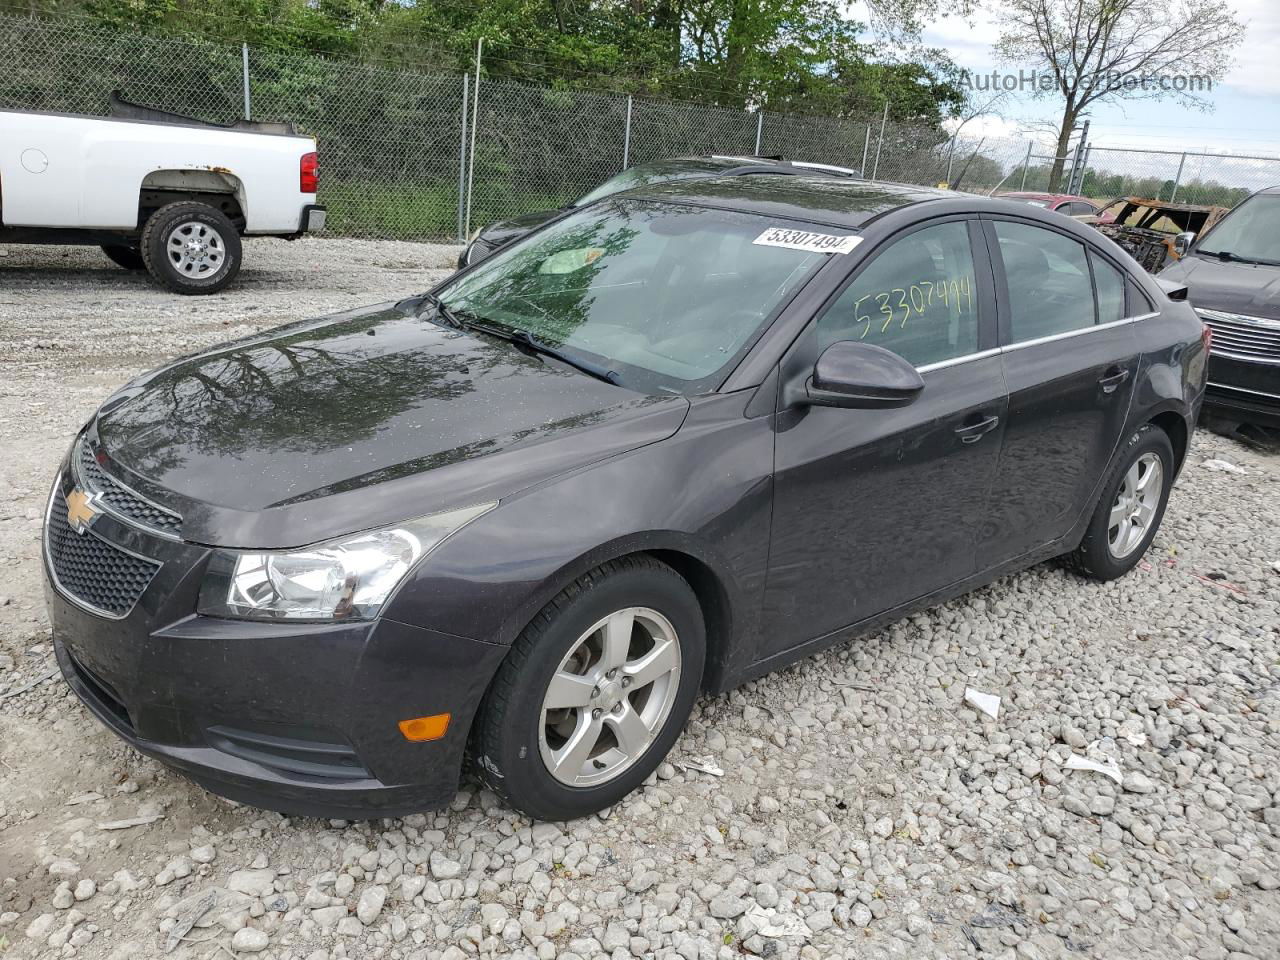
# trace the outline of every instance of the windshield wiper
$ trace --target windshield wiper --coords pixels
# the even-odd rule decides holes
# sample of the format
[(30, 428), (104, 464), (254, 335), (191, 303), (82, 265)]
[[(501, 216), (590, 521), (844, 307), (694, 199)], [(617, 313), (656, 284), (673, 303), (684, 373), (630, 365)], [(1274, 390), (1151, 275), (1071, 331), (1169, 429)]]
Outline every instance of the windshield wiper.
[(433, 294), (424, 294), (423, 299), (448, 326), (487, 334), (512, 343), (532, 353), (556, 359), (588, 375), (613, 385), (618, 385), (619, 381), (616, 371), (570, 353), (536, 338), (526, 331), (507, 328), (483, 322), (468, 313), (455, 311)]
[(613, 385), (618, 385), (618, 375), (616, 371), (574, 355), (534, 337), (524, 330), (500, 331), (483, 326), (485, 331), (504, 338), (537, 354), (552, 357), (586, 374)]
[(447, 325), (456, 329), (464, 329), (469, 325), (468, 321), (462, 318), (443, 302), (439, 297), (432, 293), (422, 294), (422, 300), (433, 308), (435, 312)]
[(1225, 262), (1234, 262), (1261, 265), (1280, 265), (1280, 261), (1256, 258), (1251, 258), (1243, 257), (1231, 251), (1212, 251), (1198, 250), (1196, 252), (1204, 256), (1210, 256), (1215, 257)]

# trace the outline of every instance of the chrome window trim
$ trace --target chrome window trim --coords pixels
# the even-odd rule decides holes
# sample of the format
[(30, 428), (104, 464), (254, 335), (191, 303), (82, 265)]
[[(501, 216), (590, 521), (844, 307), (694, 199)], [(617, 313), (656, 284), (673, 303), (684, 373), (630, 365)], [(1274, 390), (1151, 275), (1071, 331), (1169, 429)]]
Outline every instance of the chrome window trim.
[(1156, 311), (1090, 326), (1017, 343), (985, 350), (916, 367), (921, 374), (988, 357), (1009, 352), (1027, 347), (1074, 337), (1103, 329), (1114, 328), (1160, 316)]
[(1116, 328), (1160, 315), (1156, 313), (1149, 313), (1132, 317), (1126, 317), (1119, 320), (1096, 324), (1054, 334), (1006, 345), (1000, 348), (1002, 352), (1009, 352), (1033, 346), (1072, 338), (1102, 330)]
[(1280, 394), (1271, 393), (1232, 385), (1207, 381), (1206, 386), (1221, 390), (1238, 392), (1263, 397), (1280, 401)]
[[(180, 535), (150, 526), (124, 514), (110, 506), (102, 497), (94, 503), (100, 510), (119, 522), (134, 529), (142, 530), (151, 535), (176, 542), (183, 542)], [(80, 459), (85, 439), (83, 434), (76, 444), (71, 461), (72, 478), (77, 487), (91, 493), (99, 493), (99, 489), (87, 481), (80, 469)], [(155, 502), (114, 477), (108, 474), (110, 480), (125, 492), (150, 506), (182, 523), (182, 518), (180, 514)], [(137, 557), (141, 559), (151, 559), (144, 557)]]
[(917, 367), (917, 372), (922, 374), (936, 370), (943, 369), (965, 363), (995, 356), (1001, 353), (1001, 349), (997, 347), (928, 364)]
[[(49, 541), (49, 529), (54, 503), (60, 491), (63, 477), (61, 471), (56, 477), (49, 494), (42, 533), (42, 543), (44, 555), (44, 565), (54, 588), (61, 597), (79, 608), (101, 618), (118, 621), (123, 620), (130, 616), (136, 607), (137, 601), (123, 614), (116, 614), (93, 605), (77, 597), (62, 584), (57, 575), (53, 561)], [(153, 558), (144, 556), (97, 536), (91, 530), (87, 530), (82, 536), (92, 536), (109, 547), (120, 551), (136, 559), (156, 565), (156, 574), (163, 567), (163, 563)]]

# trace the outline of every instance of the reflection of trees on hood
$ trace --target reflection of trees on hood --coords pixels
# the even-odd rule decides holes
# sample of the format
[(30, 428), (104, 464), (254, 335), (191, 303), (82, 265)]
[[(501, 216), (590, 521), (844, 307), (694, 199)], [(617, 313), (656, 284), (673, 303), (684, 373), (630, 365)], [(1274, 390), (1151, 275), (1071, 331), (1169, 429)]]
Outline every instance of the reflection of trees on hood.
[(458, 399), (475, 390), (478, 378), (513, 372), (517, 365), (540, 362), (524, 357), (503, 344), (444, 334), (424, 339), (423, 320), (384, 314), (364, 317), (200, 357), (175, 365), (149, 383), (148, 389), (106, 417), (110, 430), (145, 430), (149, 461), (175, 468), (183, 462), (182, 449), (194, 443), (202, 453), (233, 456), (248, 448), (271, 448), (283, 453), (319, 453), (370, 438), (392, 418), (426, 402)]

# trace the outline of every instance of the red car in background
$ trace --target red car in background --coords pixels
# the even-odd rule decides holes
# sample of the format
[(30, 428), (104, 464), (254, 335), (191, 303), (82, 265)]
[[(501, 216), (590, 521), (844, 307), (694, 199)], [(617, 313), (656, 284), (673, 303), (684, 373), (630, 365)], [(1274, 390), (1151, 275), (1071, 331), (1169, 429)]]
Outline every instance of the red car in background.
[(1023, 202), (1070, 216), (1100, 216), (1100, 222), (1109, 222), (1114, 219), (1114, 213), (1108, 217), (1105, 212), (1101, 212), (1099, 206), (1085, 197), (1073, 195), (1032, 192), (1003, 192), (997, 196)]

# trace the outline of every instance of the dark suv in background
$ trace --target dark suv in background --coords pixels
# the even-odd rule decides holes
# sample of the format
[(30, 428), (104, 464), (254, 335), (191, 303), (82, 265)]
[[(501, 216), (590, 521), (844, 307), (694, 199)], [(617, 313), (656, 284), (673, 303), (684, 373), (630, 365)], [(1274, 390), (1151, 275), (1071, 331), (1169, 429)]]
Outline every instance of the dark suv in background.
[(825, 176), (861, 179), (861, 172), (851, 168), (783, 159), (776, 157), (714, 155), (710, 156), (670, 158), (630, 167), (564, 207), (537, 211), (494, 223), (474, 233), (457, 261), (459, 270), (477, 262), (554, 219), (608, 196), (628, 190), (674, 181), (757, 174)]
[(1200, 238), (1193, 233), (1179, 234), (1176, 244), (1182, 257), (1159, 275), (1187, 287), (1190, 300), (1213, 335), (1205, 404), (1215, 413), (1230, 420), (1280, 428), (1280, 186), (1263, 189), (1245, 200)]

